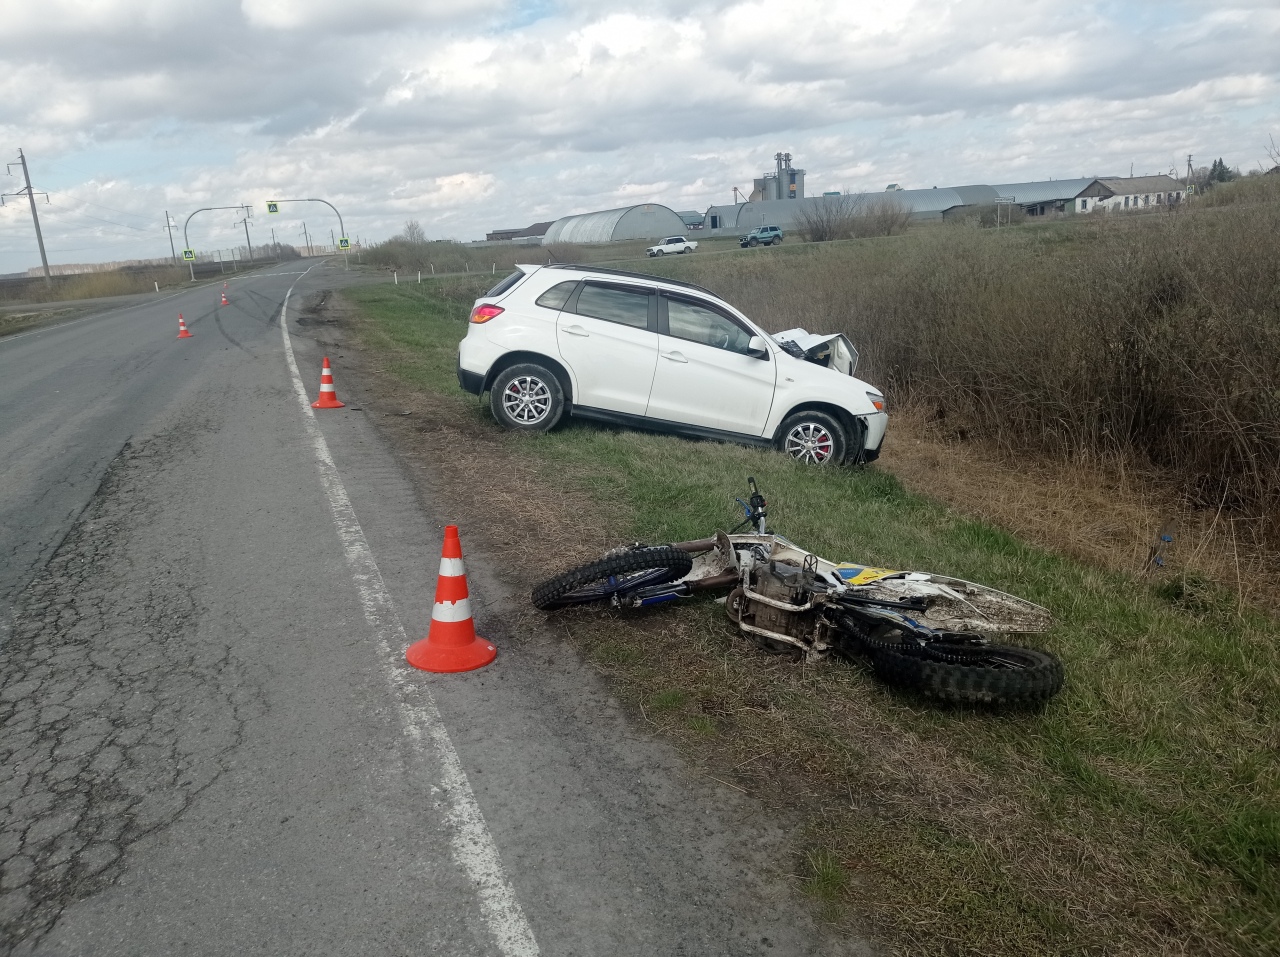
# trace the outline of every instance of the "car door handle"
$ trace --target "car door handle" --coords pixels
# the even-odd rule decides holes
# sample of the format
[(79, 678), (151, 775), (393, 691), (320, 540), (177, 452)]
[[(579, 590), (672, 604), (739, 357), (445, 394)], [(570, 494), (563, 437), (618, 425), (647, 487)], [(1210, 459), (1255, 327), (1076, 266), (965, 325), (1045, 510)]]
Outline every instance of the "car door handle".
[(563, 327), (562, 331), (567, 334), (582, 337), (589, 337), (589, 333), (579, 325), (571, 325)]
[(671, 361), (682, 363), (688, 363), (689, 360), (681, 353), (677, 351), (666, 353), (661, 353), (662, 357)]

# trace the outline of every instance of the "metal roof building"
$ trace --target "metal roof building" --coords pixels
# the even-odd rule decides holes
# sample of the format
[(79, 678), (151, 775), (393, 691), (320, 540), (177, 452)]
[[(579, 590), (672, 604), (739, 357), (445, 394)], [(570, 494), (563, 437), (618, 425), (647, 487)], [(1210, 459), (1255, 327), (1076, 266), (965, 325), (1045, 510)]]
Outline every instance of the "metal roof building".
[(676, 212), (661, 204), (645, 204), (564, 217), (554, 222), (543, 236), (542, 243), (546, 245), (559, 242), (580, 244), (601, 243), (633, 239), (657, 239), (685, 233), (686, 224)]
[(1030, 215), (1042, 215), (1048, 212), (1074, 209), (1075, 199), (1094, 181), (1093, 177), (1070, 179), (1016, 183), (998, 184), (993, 187), (1002, 199), (1010, 199)]
[[(718, 230), (724, 233), (742, 233), (759, 225), (776, 225), (785, 230), (796, 227), (800, 213), (804, 208), (831, 202), (842, 202), (846, 197), (817, 196), (794, 200), (761, 201), (709, 207), (704, 222), (704, 229)], [(995, 202), (998, 193), (992, 186), (978, 186), (887, 191), (880, 193), (847, 194), (868, 203), (885, 200), (906, 206), (915, 220), (939, 219), (949, 210), (966, 205), (987, 205)]]

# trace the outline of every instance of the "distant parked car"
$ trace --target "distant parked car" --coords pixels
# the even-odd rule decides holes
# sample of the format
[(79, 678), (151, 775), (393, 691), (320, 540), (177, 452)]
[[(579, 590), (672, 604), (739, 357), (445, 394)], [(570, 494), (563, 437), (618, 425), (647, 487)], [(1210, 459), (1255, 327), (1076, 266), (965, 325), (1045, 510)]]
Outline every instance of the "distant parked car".
[(690, 241), (681, 235), (664, 239), (658, 244), (647, 248), (647, 253), (651, 258), (670, 253), (682, 254), (696, 250), (698, 243), (694, 241)]
[(726, 302), (700, 286), (654, 276), (581, 265), (520, 266), (475, 303), (458, 355), (458, 379), (463, 389), (478, 396), (488, 392), (495, 420), (508, 429), (530, 432), (547, 431), (568, 414), (619, 425), (779, 449), (799, 461), (822, 465), (872, 461), (878, 456), (888, 420), (883, 393), (854, 376), (858, 353), (842, 334), (812, 334), (800, 328), (770, 336)]
[(754, 228), (745, 236), (740, 238), (740, 246), (744, 248), (760, 245), (777, 245), (782, 243), (784, 232), (778, 227), (771, 224)]

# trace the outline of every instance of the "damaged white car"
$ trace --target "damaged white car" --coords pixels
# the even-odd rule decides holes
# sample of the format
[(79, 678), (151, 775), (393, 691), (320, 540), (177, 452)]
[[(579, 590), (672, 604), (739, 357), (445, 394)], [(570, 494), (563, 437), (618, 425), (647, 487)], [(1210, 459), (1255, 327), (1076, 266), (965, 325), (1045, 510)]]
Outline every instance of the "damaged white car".
[(570, 414), (618, 425), (776, 448), (801, 461), (819, 465), (866, 463), (878, 457), (887, 423), (884, 395), (854, 375), (858, 354), (844, 335), (819, 335), (796, 329), (770, 336), (740, 312), (703, 287), (658, 277), (581, 265), (522, 265), (475, 303), (458, 356), (458, 379), (464, 389), (479, 396), (488, 391), (495, 420), (509, 429), (544, 432)]

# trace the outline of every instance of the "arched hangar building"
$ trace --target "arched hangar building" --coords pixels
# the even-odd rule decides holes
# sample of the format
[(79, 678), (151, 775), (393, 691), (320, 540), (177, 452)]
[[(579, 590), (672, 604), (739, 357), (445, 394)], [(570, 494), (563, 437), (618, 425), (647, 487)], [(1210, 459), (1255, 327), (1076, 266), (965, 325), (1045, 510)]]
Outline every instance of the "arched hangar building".
[(543, 236), (542, 245), (557, 243), (587, 244), (640, 239), (658, 239), (686, 233), (686, 225), (677, 213), (664, 205), (650, 203), (564, 217), (554, 222)]

